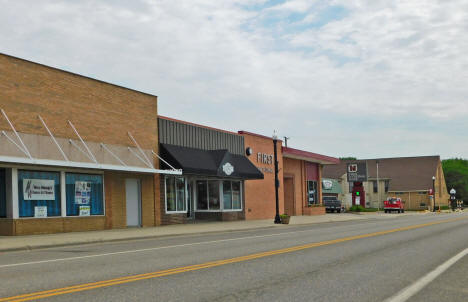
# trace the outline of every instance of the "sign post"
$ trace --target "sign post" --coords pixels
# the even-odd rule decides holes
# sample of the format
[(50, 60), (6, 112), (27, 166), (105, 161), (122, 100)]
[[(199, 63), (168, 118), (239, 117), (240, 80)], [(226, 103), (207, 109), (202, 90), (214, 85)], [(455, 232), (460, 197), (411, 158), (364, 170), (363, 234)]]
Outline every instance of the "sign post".
[(365, 208), (366, 206), (365, 192), (363, 182), (367, 181), (368, 177), (367, 166), (367, 161), (357, 161), (355, 162), (351, 162), (347, 164), (347, 179), (349, 183), (353, 183), (352, 196), (352, 205), (359, 205)]

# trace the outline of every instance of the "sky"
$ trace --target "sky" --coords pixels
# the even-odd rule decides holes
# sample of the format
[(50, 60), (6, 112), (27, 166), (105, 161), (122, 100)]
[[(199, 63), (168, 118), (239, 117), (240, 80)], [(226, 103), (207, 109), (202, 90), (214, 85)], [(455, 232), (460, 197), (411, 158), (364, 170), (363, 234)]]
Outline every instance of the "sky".
[(44, 0), (16, 1), (0, 0), (0, 52), (148, 93), (158, 95), (158, 114), (231, 131), (243, 130), (270, 136), (276, 131), (279, 137), (288, 136), (288, 146), (335, 157), (352, 156), (363, 158), (439, 155), (443, 158), (468, 157), (468, 0), (328, 0), (237, 0), (144, 1), (103, 0), (99, 1), (63, 0)]

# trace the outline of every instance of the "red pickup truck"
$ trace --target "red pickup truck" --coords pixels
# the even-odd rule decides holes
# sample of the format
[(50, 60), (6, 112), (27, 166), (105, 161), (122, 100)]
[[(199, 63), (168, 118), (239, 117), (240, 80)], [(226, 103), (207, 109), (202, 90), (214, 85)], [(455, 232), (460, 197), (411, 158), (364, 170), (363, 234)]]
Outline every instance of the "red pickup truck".
[(400, 198), (392, 197), (384, 201), (384, 212), (387, 213), (394, 211), (396, 211), (399, 213), (404, 213), (404, 206)]

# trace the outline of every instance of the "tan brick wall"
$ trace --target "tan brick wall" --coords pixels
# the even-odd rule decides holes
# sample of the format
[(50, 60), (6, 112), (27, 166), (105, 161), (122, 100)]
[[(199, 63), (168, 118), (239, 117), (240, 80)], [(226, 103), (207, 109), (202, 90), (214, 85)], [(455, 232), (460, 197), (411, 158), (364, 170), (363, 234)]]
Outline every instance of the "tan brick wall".
[(0, 236), (7, 236), (14, 235), (15, 232), (14, 227), (14, 223), (13, 219), (1, 218), (0, 219)]
[[(105, 178), (106, 186), (109, 182), (112, 191), (106, 191), (106, 208), (111, 207), (112, 216), (110, 216), (112, 222), (112, 228), (126, 228), (126, 200), (125, 183), (125, 179), (124, 174), (112, 172), (105, 172)], [(110, 200), (107, 199), (110, 198)]]
[[(94, 217), (74, 217), (62, 218), (62, 217), (42, 219), (29, 218), (25, 219), (8, 219), (8, 233), (4, 233), (3, 235), (19, 235), (42, 234), (78, 231), (102, 230), (105, 226), (105, 217), (101, 216)], [(0, 220), (0, 227), (3, 224)], [(6, 224), (7, 220), (3, 223)]]
[(145, 227), (155, 226), (155, 219), (154, 198), (155, 200), (154, 193), (154, 181), (153, 183), (154, 177), (151, 175), (142, 175), (140, 179), (141, 179), (141, 189), (142, 211), (142, 226)]
[(62, 232), (85, 231), (97, 230), (101, 230), (105, 229), (105, 217), (101, 216), (77, 217), (64, 218), (62, 219), (63, 223), (63, 228)]
[[(253, 154), (247, 158), (256, 166), (260, 168), (269, 168), (274, 173), (263, 172), (265, 178), (261, 180), (247, 180), (244, 182), (245, 200), (245, 215), (246, 219), (263, 219), (274, 218), (276, 212), (274, 170), (274, 164), (265, 164), (257, 162), (257, 153), (260, 152), (266, 154), (274, 154), (273, 142), (271, 138), (267, 138), (249, 134), (243, 134), (245, 142), (245, 147), (251, 147), (253, 150)], [(283, 159), (281, 147), (281, 141), (278, 141), (277, 147), (279, 167), (279, 172), (278, 179), (280, 180), (279, 195), (280, 214), (284, 212), (284, 194), (283, 171)]]
[[(39, 113), (46, 121), (49, 127), (57, 137), (75, 138), (73, 131), (67, 124), (67, 120), (71, 120), (85, 140), (112, 144), (131, 145), (126, 131), (131, 132), (143, 148), (157, 150), (157, 97), (102, 82), (23, 60), (0, 54), (0, 108), (4, 108), (17, 131), (32, 134), (47, 134), (37, 117)], [(3, 116), (0, 120), (0, 130), (10, 130)]]
[(164, 186), (160, 184), (163, 178), (164, 180), (164, 175), (155, 175), (153, 179), (154, 189), (154, 207), (155, 225), (157, 226), (162, 225), (162, 215), (164, 207), (160, 204), (163, 199), (163, 192), (161, 192), (161, 187), (164, 188)]

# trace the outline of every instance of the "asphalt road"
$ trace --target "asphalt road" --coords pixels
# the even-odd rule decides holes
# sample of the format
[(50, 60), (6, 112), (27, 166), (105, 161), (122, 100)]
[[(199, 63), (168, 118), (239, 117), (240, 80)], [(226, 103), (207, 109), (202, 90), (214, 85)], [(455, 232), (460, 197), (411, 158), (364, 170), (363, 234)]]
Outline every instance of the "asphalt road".
[[(427, 275), (451, 258), (468, 248), (468, 213), (403, 216), (393, 219), (374, 219), (269, 229), (139, 240), (115, 243), (75, 246), (0, 254), (0, 301), (24, 301), (40, 299), (54, 301), (361, 301), (466, 301), (468, 296), (468, 256), (464, 256), (428, 281)], [(407, 288), (411, 291), (411, 296), (401, 299), (397, 295)], [(422, 279), (426, 284), (417, 286)], [(397, 300), (387, 300), (397, 296)]]

